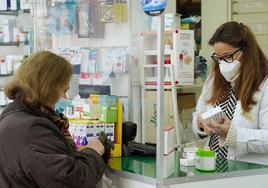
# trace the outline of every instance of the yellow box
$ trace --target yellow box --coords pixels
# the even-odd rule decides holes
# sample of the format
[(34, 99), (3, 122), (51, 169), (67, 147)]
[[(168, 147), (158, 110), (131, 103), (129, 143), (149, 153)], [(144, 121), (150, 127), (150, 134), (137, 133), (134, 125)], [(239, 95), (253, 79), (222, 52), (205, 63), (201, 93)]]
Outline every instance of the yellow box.
[(194, 30), (194, 28), (195, 28), (193, 23), (181, 23), (181, 30)]
[(122, 145), (120, 144), (114, 144), (114, 150), (112, 150), (112, 153), (111, 151), (113, 157), (121, 157), (121, 152), (122, 148), (121, 150)]
[(109, 166), (113, 169), (120, 170), (122, 170), (122, 158), (114, 158), (109, 162)]
[(118, 117), (117, 115), (118, 120), (115, 126), (115, 139), (114, 143), (115, 149), (112, 151), (113, 157), (121, 157), (122, 153), (122, 112), (123, 114), (122, 108), (122, 104), (120, 100), (118, 100)]

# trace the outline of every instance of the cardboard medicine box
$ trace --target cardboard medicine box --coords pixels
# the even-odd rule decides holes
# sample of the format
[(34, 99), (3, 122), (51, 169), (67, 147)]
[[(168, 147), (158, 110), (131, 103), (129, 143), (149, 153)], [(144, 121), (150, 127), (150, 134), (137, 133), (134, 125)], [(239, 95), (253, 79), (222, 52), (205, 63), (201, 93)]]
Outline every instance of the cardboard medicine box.
[(99, 95), (95, 95), (93, 94), (89, 96), (88, 101), (89, 101), (90, 117), (92, 119), (99, 119), (100, 117), (99, 101)]
[(195, 59), (194, 52), (194, 48), (195, 44), (194, 37), (194, 31), (192, 30), (176, 30), (173, 34), (173, 45), (174, 49), (176, 49), (174, 53), (175, 61), (172, 63), (175, 63), (175, 78), (179, 85), (193, 85), (194, 83), (194, 57)]
[(113, 122), (117, 122), (117, 118), (118, 104), (118, 98), (117, 96), (107, 95), (100, 95), (99, 98), (100, 117), (100, 121), (112, 123)]

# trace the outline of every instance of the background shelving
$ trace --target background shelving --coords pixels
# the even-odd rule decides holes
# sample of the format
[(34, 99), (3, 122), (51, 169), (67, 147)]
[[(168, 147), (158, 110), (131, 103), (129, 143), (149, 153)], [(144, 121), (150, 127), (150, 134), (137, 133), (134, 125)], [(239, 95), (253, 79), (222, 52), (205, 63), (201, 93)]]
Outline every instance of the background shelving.
[(17, 16), (21, 13), (30, 13), (30, 9), (25, 9), (23, 10), (0, 10), (0, 15)]

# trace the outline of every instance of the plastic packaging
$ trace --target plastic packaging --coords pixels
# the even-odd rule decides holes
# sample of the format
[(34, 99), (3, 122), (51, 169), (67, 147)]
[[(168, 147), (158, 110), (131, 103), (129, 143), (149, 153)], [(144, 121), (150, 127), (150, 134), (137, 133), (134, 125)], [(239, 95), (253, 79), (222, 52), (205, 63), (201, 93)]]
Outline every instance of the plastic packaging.
[(221, 107), (218, 106), (206, 112), (201, 114), (202, 118), (203, 118), (204, 122), (207, 122), (211, 120), (211, 119), (218, 123), (222, 124), (224, 120), (224, 113), (221, 108)]

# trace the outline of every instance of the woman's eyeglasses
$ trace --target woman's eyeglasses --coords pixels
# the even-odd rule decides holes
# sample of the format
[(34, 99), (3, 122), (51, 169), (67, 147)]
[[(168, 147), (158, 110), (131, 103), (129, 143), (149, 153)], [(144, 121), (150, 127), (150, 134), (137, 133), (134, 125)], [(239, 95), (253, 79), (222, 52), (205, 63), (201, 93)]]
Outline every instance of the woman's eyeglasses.
[(234, 56), (237, 52), (241, 50), (241, 48), (240, 48), (236, 50), (235, 51), (227, 55), (225, 55), (221, 57), (217, 56), (214, 52), (211, 56), (211, 57), (215, 63), (219, 63), (219, 61), (223, 60), (228, 63), (232, 63), (234, 60)]

